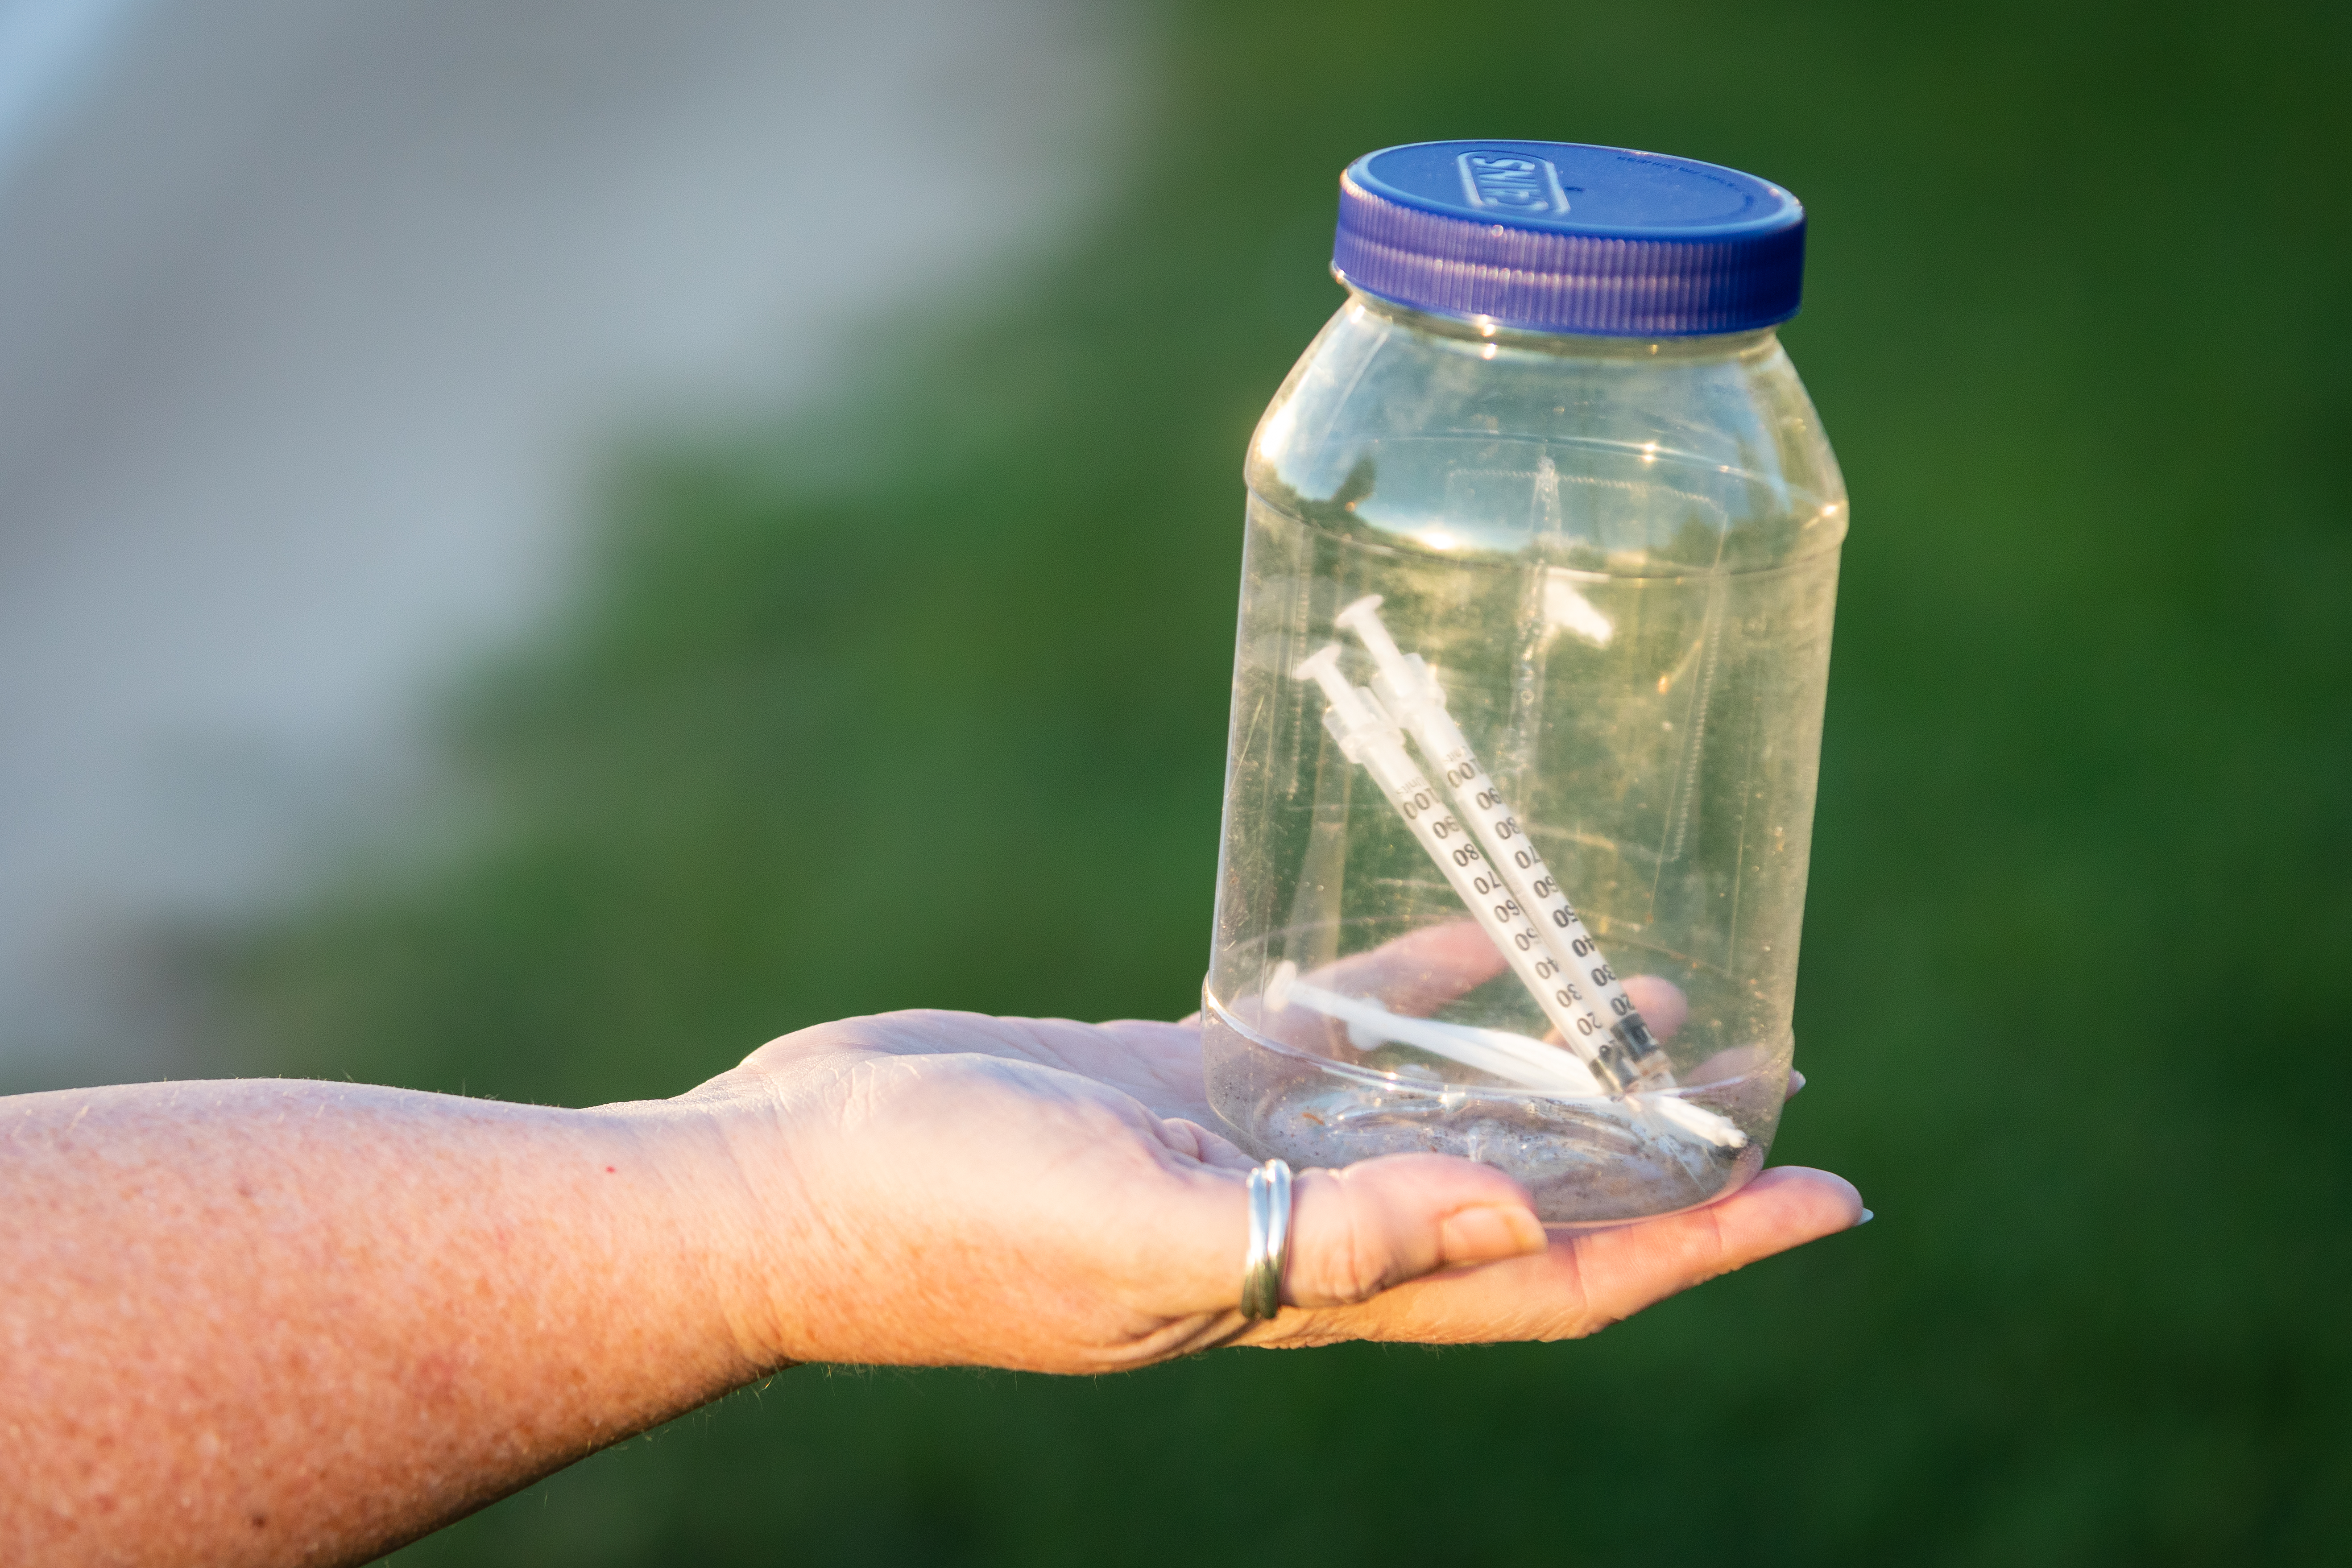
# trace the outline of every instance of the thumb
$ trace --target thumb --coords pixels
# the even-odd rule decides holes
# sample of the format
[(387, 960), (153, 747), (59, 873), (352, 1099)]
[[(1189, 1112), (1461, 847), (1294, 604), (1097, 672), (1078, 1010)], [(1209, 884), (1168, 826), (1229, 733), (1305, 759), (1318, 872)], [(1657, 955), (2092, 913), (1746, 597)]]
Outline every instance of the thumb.
[(1548, 1240), (1524, 1188), (1505, 1173), (1466, 1160), (1437, 1154), (1402, 1154), (1378, 1158), (1339, 1170), (1309, 1170), (1297, 1176), (1294, 1199), (1290, 1256), (1282, 1299), (1286, 1305), (1317, 1308), (1359, 1303), (1394, 1285), (1438, 1270), (1543, 1252)]

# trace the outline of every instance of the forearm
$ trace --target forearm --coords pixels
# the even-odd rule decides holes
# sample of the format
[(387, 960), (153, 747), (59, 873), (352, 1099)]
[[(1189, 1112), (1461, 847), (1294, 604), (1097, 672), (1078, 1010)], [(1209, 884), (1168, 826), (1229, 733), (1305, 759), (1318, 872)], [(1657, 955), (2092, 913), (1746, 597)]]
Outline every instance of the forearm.
[(822, 1026), (780, 1040), (681, 1100), (568, 1111), (313, 1082), (163, 1085), (0, 1100), (0, 1564), (357, 1562), (793, 1358), (1100, 1373), (1231, 1340), (1303, 1345), (1354, 1337), (1447, 1342), (1582, 1335), (1697, 1281), (1858, 1221), (1859, 1197), (1837, 1177), (1784, 1168), (1701, 1211), (1549, 1241), (1516, 1182), (1467, 1160), (1409, 1153), (1298, 1175), (1282, 1315), (1251, 1328), (1236, 1310), (1249, 1158), (1182, 1114), (1199, 1096), (1197, 1038), (1189, 1028), (908, 1012)]
[(764, 1371), (765, 1336), (739, 1320), (757, 1241), (719, 1138), (694, 1110), (664, 1105), (562, 1111), (341, 1084), (256, 1081), (146, 1086), (0, 1101), (0, 1254), (12, 1263), (0, 1307), (0, 1553), (6, 1562), (341, 1562), (386, 1547)]

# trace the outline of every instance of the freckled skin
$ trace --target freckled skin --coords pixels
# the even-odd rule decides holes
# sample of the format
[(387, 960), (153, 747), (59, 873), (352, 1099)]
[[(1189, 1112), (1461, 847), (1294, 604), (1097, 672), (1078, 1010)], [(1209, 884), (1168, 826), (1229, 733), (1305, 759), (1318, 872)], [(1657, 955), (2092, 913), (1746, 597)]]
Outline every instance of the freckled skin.
[(1582, 1335), (1700, 1279), (1854, 1223), (1860, 1203), (1835, 1176), (1777, 1170), (1706, 1211), (1548, 1239), (1508, 1177), (1466, 1162), (1420, 1154), (1300, 1174), (1282, 1316), (1252, 1327), (1237, 1315), (1247, 1159), (1205, 1128), (1196, 1031), (1176, 1024), (1103, 1026), (912, 1012), (822, 1026), (764, 1047), (739, 1068), (677, 1100), (577, 1110), (499, 1104), (346, 1084), (260, 1081), (131, 1086), (0, 1100), (0, 1564), (360, 1563), (604, 1446), (797, 1361), (984, 1364), (1058, 1372), (1111, 1371), (1227, 1342), (1299, 1346), (1354, 1338), (1442, 1342)]

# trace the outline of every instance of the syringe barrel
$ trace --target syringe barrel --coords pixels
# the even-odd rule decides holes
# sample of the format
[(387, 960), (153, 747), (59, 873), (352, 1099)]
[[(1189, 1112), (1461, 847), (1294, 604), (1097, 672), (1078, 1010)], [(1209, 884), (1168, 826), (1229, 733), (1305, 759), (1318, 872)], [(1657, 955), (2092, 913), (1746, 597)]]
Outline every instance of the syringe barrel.
[(1612, 1037), (1599, 1024), (1581, 986), (1571, 977), (1500, 876), (1438, 791), (1413, 763), (1398, 731), (1382, 714), (1378, 721), (1343, 734), (1344, 720), (1332, 728), (1368, 772), (1570, 1048), (1613, 1092), (1633, 1087), (1636, 1076), (1624, 1070), (1622, 1051), (1611, 1050)]
[(1565, 891), (1444, 705), (1441, 693), (1423, 660), (1400, 649), (1377, 614), (1381, 600), (1375, 595), (1351, 604), (1334, 619), (1361, 638), (1380, 672), (1379, 691), (1393, 717), (1412, 738), (1518, 903), (1570, 975), (1578, 1001), (1577, 1037), (1591, 1041), (1594, 1070), (1614, 1087), (1666, 1087), (1675, 1081), (1667, 1059)]
[[(1648, 1088), (1672, 1085), (1671, 1068), (1615, 972), (1501, 792), (1466, 745), (1455, 744), (1442, 772), (1451, 795), (1554, 953), (1587, 993), (1589, 1013), (1607, 1039), (1600, 1050), (1602, 1076), (1615, 1083)], [(1449, 720), (1427, 737), (1431, 747), (1460, 736)]]

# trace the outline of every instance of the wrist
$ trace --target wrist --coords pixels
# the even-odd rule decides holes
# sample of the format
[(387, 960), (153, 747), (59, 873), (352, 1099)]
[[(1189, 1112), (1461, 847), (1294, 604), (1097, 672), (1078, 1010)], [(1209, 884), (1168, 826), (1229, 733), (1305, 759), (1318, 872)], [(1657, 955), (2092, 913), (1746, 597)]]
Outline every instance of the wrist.
[(732, 1382), (739, 1384), (813, 1358), (805, 1335), (796, 1328), (794, 1264), (804, 1259), (805, 1201), (787, 1129), (788, 1113), (766, 1083), (727, 1076), (676, 1099), (603, 1108), (623, 1119), (646, 1166), (646, 1223), (714, 1339), (723, 1342), (737, 1369)]

